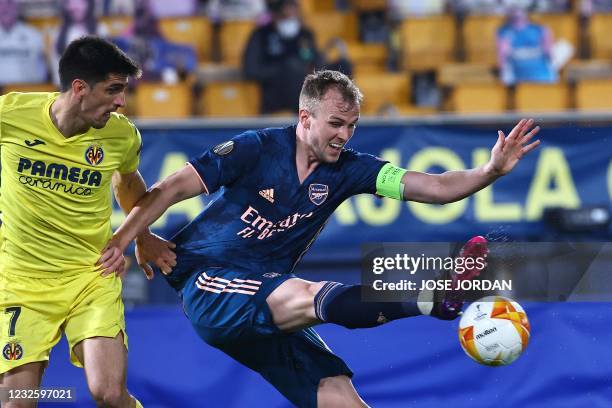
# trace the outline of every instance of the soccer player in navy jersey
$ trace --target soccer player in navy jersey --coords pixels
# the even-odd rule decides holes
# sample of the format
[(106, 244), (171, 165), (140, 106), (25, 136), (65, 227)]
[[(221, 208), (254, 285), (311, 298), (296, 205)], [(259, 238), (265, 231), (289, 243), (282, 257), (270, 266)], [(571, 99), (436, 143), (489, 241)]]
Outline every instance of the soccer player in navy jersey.
[[(222, 192), (203, 212), (173, 238), (176, 245), (176, 263), (151, 254), (136, 254), (149, 279), (154, 275), (147, 261), (154, 261), (182, 299), (185, 313), (202, 339), (263, 376), (294, 404), (301, 407), (366, 406), (351, 384), (352, 372), (342, 360), (333, 354), (311, 327), (323, 323), (333, 323), (352, 328), (372, 327), (394, 319), (425, 314), (444, 319), (453, 319), (460, 313), (462, 303), (452, 291), (422, 302), (361, 302), (361, 285), (346, 285), (336, 282), (310, 282), (297, 278), (292, 272), (296, 264), (323, 228), (337, 206), (350, 196), (362, 193), (376, 194), (396, 199), (432, 203), (446, 203), (460, 200), (487, 186), (513, 168), (522, 157), (538, 145), (539, 141), (529, 142), (539, 129), (532, 120), (521, 120), (507, 137), (500, 131), (489, 162), (484, 166), (468, 170), (429, 174), (404, 170), (369, 154), (359, 153), (346, 147), (355, 130), (360, 110), (361, 93), (349, 78), (337, 71), (320, 71), (306, 77), (299, 100), (299, 120), (296, 126), (248, 131), (201, 154), (180, 170), (153, 186), (136, 205), (109, 243), (101, 259), (104, 264), (116, 262), (132, 239), (175, 203), (203, 193)], [(475, 238), (465, 250), (477, 253), (483, 239)]]

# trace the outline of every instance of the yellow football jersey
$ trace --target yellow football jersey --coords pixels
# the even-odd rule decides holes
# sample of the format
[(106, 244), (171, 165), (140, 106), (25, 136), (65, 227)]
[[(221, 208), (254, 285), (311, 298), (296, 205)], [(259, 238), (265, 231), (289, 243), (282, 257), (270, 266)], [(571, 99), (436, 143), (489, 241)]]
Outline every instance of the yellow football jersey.
[(65, 139), (50, 119), (50, 106), (59, 93), (10, 93), (0, 97), (0, 145), (1, 173), (0, 196), (2, 200), (2, 243), (0, 255), (0, 271), (28, 276), (45, 277), (74, 274), (94, 270), (102, 249), (112, 235), (110, 220), (112, 209), (111, 177), (114, 172), (129, 173), (138, 169), (141, 138), (137, 129), (125, 116), (113, 113), (103, 129), (91, 128), (85, 133)]

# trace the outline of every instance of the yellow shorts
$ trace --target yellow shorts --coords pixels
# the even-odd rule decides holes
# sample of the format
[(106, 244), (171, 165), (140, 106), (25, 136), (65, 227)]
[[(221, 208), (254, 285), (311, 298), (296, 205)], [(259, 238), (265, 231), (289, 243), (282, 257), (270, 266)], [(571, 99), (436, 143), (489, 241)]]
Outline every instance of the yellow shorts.
[(83, 367), (73, 351), (73, 347), (82, 340), (93, 337), (116, 337), (119, 332), (123, 331), (124, 341), (127, 349), (127, 336), (125, 332), (124, 307), (121, 297), (122, 284), (121, 279), (114, 275), (103, 277), (96, 271), (77, 275), (49, 278), (39, 278), (18, 276), (0, 272), (0, 348), (2, 352), (0, 356), (0, 374), (27, 363), (48, 361), (50, 352), (60, 339), (62, 330), (66, 335), (70, 348), (71, 363), (79, 367)]

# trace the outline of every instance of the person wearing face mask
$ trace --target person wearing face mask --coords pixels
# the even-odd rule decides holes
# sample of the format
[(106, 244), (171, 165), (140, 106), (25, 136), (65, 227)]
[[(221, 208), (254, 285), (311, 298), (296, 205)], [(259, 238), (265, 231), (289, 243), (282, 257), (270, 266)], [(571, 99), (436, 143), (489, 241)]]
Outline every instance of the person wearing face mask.
[(551, 62), (551, 52), (553, 43), (552, 34), (548, 28), (531, 22), (524, 9), (516, 7), (509, 10), (507, 22), (497, 31), (497, 48), (501, 79), (507, 86), (522, 82), (557, 82), (558, 76)]
[(316, 45), (313, 32), (301, 23), (298, 3), (294, 0), (268, 0), (267, 5), (272, 17), (270, 22), (258, 28), (251, 34), (243, 56), (243, 70), (245, 78), (259, 83), (262, 91), (261, 113), (266, 114), (295, 110), (302, 83), (305, 75), (322, 66), (322, 59)]

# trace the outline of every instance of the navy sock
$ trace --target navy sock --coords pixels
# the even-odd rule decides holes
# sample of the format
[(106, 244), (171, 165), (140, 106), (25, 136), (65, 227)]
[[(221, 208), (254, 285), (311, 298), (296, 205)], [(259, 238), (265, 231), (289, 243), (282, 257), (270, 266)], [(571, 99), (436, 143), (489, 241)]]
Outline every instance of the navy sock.
[(315, 313), (318, 319), (324, 322), (337, 324), (351, 329), (374, 327), (393, 320), (406, 317), (421, 315), (416, 302), (365, 302), (361, 300), (362, 285), (345, 285), (335, 282), (327, 282), (314, 298)]

